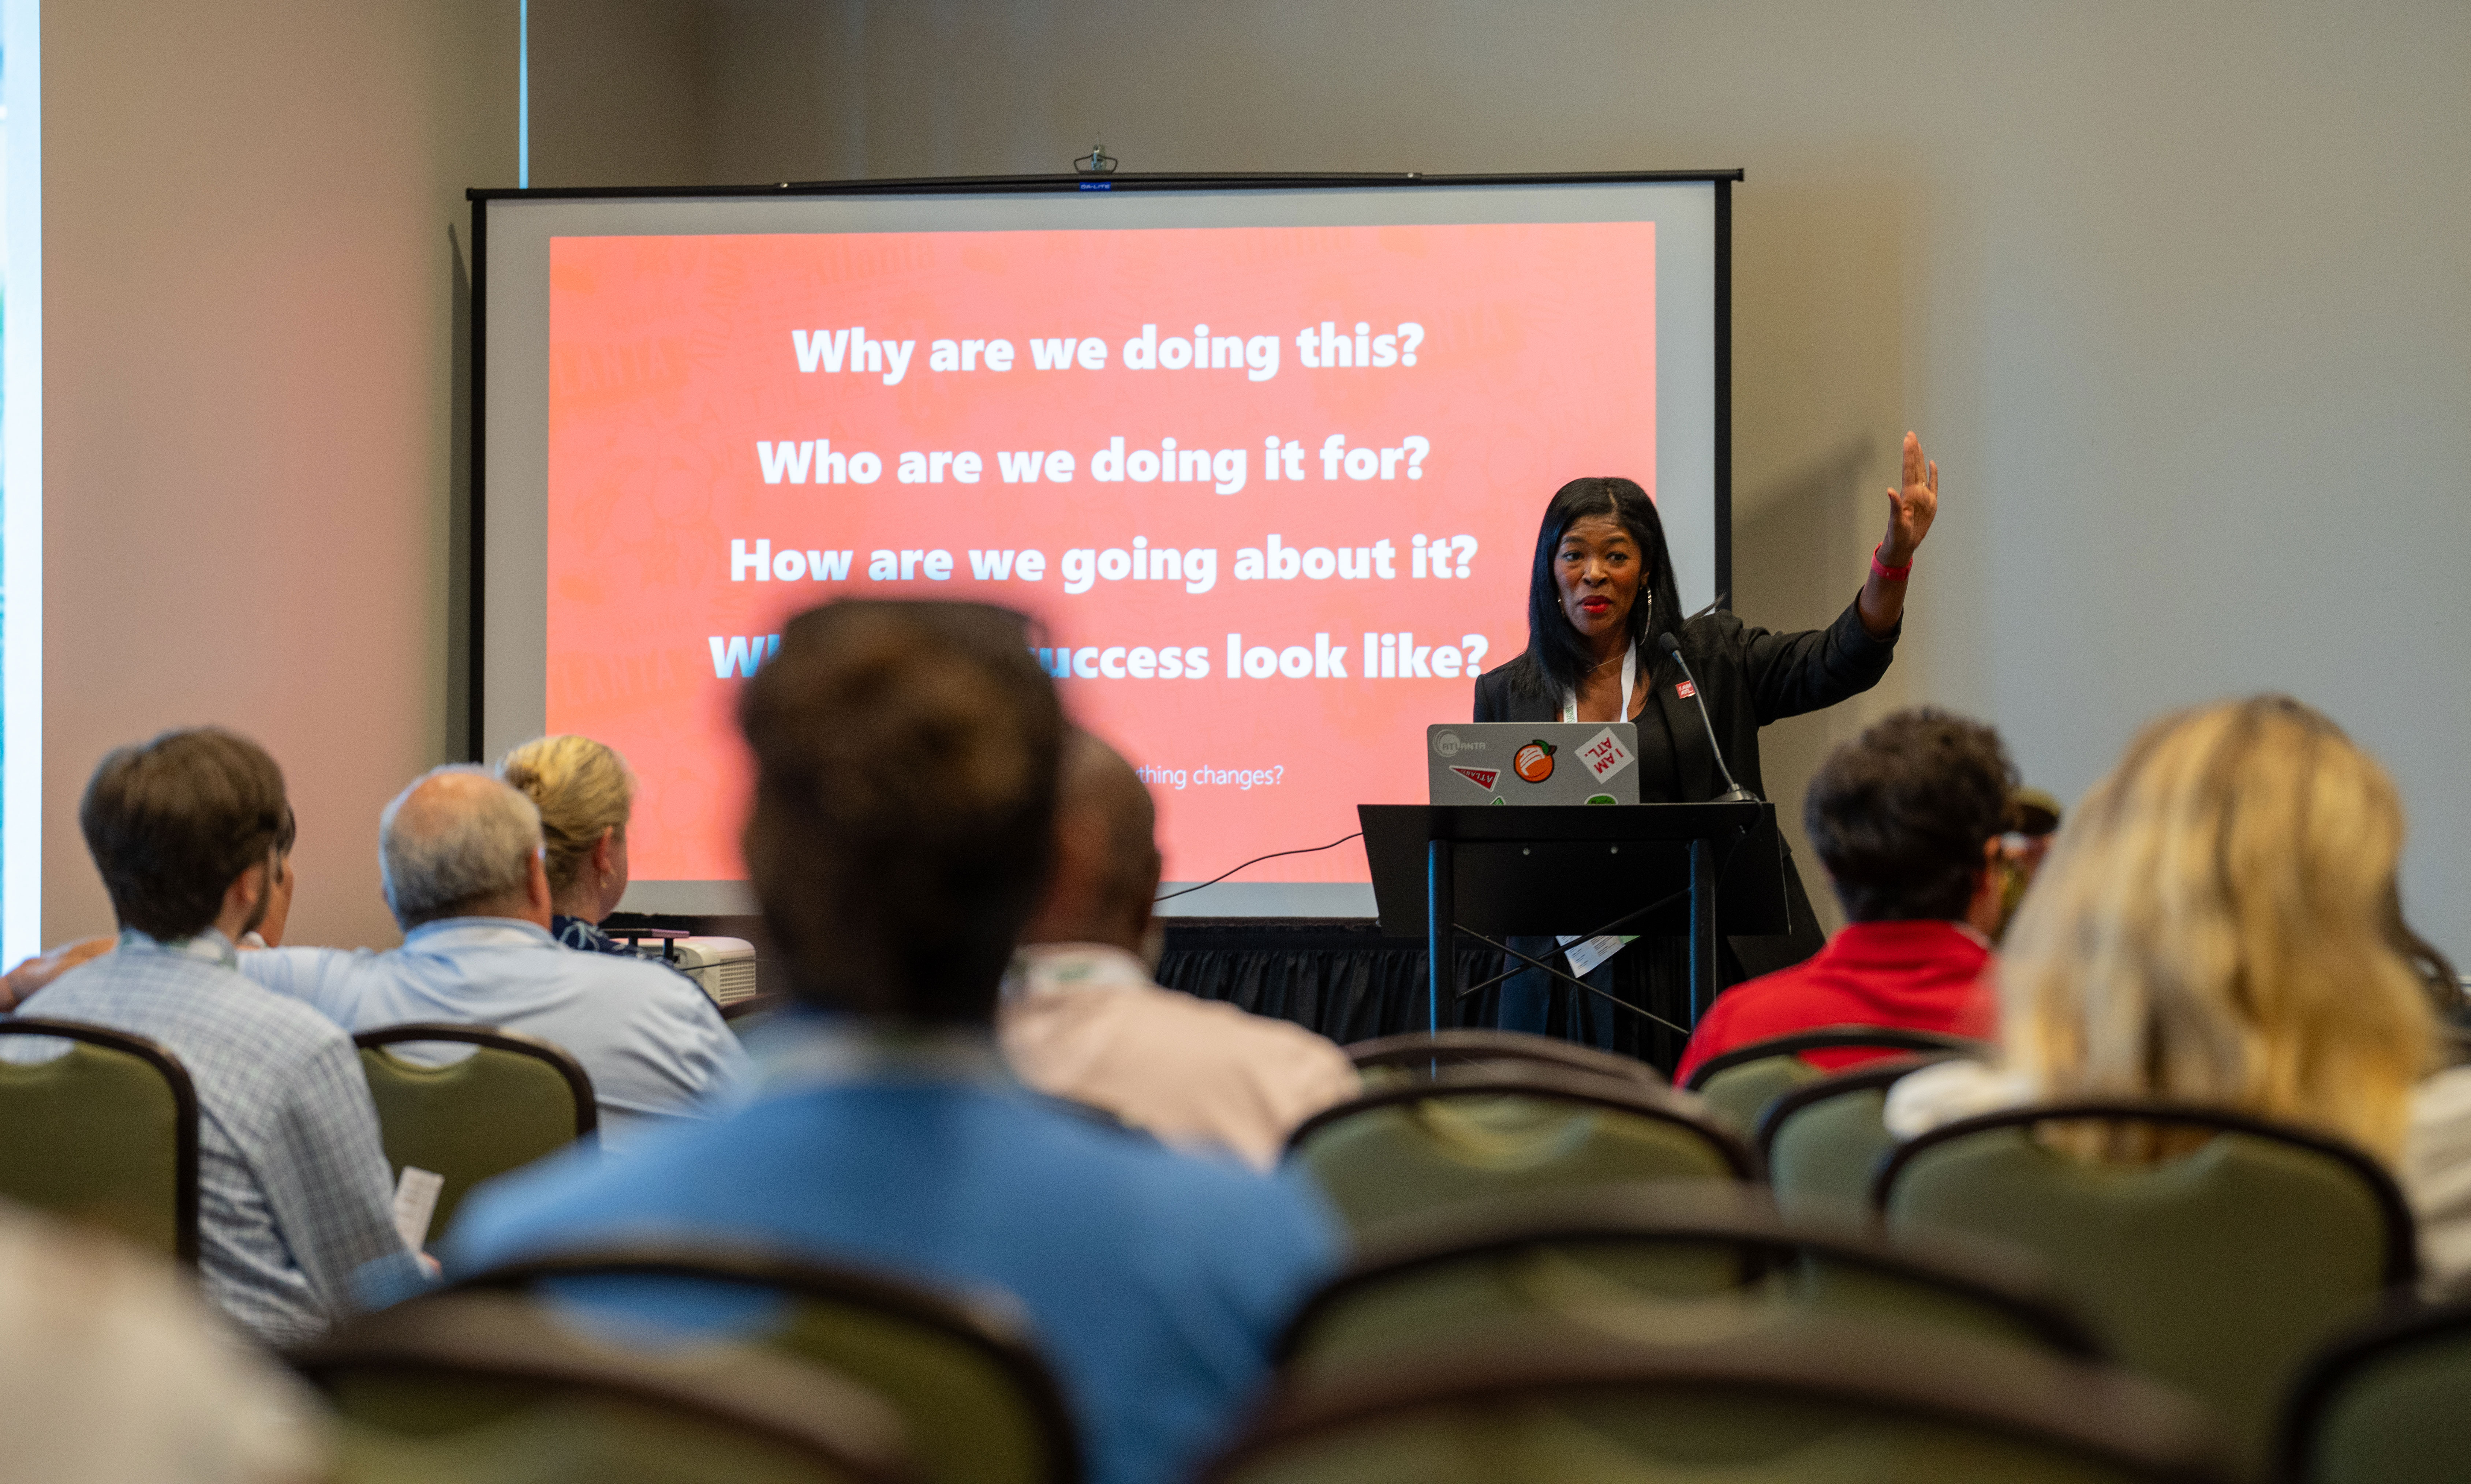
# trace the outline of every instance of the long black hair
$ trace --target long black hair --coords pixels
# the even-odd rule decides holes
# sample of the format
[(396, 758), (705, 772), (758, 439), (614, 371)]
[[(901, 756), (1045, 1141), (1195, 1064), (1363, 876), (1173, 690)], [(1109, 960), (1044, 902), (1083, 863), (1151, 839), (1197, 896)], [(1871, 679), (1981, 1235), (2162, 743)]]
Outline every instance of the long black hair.
[(1635, 481), (1616, 477), (1588, 477), (1570, 481), (1555, 493), (1542, 519), (1534, 554), (1529, 600), (1529, 641), (1519, 681), (1525, 690), (1553, 698), (1575, 693), (1579, 681), (1595, 663), (1595, 657), (1564, 613), (1555, 574), (1556, 553), (1570, 525), (1588, 517), (1611, 517), (1619, 523), (1638, 547), (1645, 568), (1628, 622), (1630, 642), (1644, 648), (1641, 671), (1652, 669), (1658, 658), (1658, 635), (1681, 631), (1683, 617), (1665, 535), (1654, 502)]

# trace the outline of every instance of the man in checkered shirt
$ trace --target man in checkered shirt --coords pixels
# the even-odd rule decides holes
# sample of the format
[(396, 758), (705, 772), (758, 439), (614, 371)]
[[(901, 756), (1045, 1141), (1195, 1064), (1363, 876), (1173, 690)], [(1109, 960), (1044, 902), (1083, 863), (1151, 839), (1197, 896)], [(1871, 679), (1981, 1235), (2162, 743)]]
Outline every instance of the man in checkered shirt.
[[(373, 1106), (350, 1035), (308, 1006), (265, 990), (236, 972), (234, 945), (263, 915), (277, 839), (290, 813), (280, 768), (255, 742), (220, 729), (178, 730), (107, 755), (81, 801), (80, 822), (122, 928), (115, 951), (71, 970), (18, 1006), (21, 1015), (91, 1024), (143, 1036), (169, 1048), (193, 1079), (200, 1110), (200, 1288), (234, 1320), (269, 1344), (283, 1345), (315, 1336), (350, 1311), (396, 1296), (422, 1282), (420, 1264), (392, 1225), (389, 1174)], [(64, 1043), (41, 1042), (10, 1049), (21, 1058), (61, 1054)]]

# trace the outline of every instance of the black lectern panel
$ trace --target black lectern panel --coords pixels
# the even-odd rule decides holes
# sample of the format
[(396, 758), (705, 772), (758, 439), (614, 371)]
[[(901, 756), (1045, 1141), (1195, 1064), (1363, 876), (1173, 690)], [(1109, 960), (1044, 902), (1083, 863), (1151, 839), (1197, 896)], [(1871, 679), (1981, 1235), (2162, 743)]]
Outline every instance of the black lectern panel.
[[(1716, 930), (1729, 937), (1790, 931), (1774, 806), (1765, 802), (1618, 806), (1358, 806), (1380, 924), (1388, 934), (1418, 935), (1427, 933), (1428, 842), (1452, 840), (1456, 924), (1479, 932), (1539, 935), (1588, 931), (1662, 897), (1688, 890), (1690, 842), (1710, 839), (1719, 863)], [(1623, 933), (1684, 936), (1691, 931), (1690, 904), (1683, 900), (1622, 926)]]
[[(1668, 932), (1675, 913), (1690, 944), (1691, 1023), (1714, 1001), (1716, 938), (1720, 935), (1766, 935), (1790, 930), (1779, 840), (1770, 803), (1746, 801), (1623, 806), (1358, 806), (1380, 920), (1390, 933), (1425, 932), (1429, 946), (1428, 1026), (1438, 1033), (1441, 1004), (1458, 994), (1451, 965), (1458, 931), (1533, 935)], [(1525, 961), (1566, 979), (1552, 966), (1529, 957)]]

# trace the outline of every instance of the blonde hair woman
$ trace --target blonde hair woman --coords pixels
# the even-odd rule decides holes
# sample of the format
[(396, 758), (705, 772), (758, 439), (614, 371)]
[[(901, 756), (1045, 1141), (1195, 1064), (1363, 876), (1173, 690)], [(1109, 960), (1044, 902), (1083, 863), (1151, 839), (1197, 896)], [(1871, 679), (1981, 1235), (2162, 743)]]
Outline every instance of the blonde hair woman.
[(2437, 1074), (2436, 1002), (2459, 998), (2440, 958), (2403, 925), (2395, 883), (2405, 821), (2389, 775), (2324, 716), (2287, 697), (2266, 696), (2186, 712), (2151, 725), (2069, 818), (2010, 930), (1997, 974), (2004, 1051), (2001, 1067), (1948, 1063), (1901, 1080), (1890, 1095), (1888, 1124), (1900, 1138), (1997, 1107), (2059, 1099), (2146, 1097), (2207, 1104), (2331, 1132), (2373, 1152), (2397, 1170), (2428, 1223), (2432, 1263), (2471, 1267), (2471, 1072)]
[(629, 884), (626, 832), (636, 782), (624, 757), (607, 745), (580, 735), (540, 737), (512, 750), (497, 766), (502, 779), (530, 797), (540, 813), (553, 910), (552, 931), (566, 947), (630, 955), (634, 951), (602, 932), (597, 925), (616, 909)]

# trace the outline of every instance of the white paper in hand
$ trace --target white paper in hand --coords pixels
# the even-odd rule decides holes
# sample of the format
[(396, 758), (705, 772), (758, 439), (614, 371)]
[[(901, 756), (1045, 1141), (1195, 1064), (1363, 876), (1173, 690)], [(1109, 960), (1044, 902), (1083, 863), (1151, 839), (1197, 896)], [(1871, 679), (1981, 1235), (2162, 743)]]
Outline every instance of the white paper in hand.
[(393, 1198), (392, 1213), (395, 1226), (406, 1244), (416, 1252), (425, 1249), (444, 1181), (442, 1174), (407, 1165), (401, 1172)]

